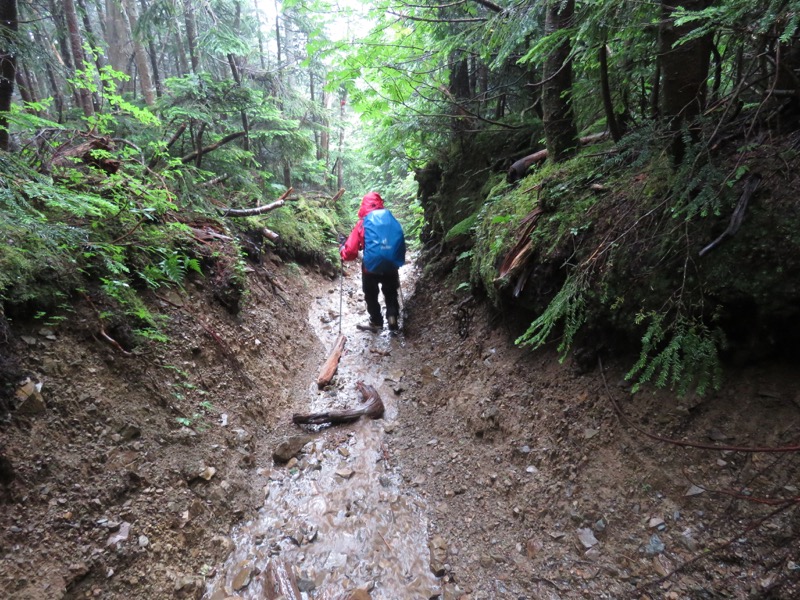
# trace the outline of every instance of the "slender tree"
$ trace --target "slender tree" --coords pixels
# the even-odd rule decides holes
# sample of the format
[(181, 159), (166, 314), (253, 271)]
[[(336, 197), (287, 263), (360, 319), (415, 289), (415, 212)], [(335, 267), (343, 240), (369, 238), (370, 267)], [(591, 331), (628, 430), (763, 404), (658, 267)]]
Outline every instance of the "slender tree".
[[(574, 154), (578, 146), (578, 136), (572, 104), (572, 65), (570, 55), (570, 41), (565, 39), (552, 51), (545, 61), (544, 66), (542, 92), (543, 123), (550, 160), (558, 162)], [(574, 0), (548, 0), (546, 12), (545, 35), (553, 35), (571, 26), (574, 13)]]
[(0, 150), (8, 151), (9, 147), (9, 138), (7, 114), (10, 111), (16, 76), (16, 53), (14, 49), (16, 35), (18, 28), (18, 13), (16, 0), (0, 0)]
[[(76, 71), (85, 69), (86, 67), (83, 52), (83, 40), (80, 29), (74, 2), (73, 0), (64, 0), (63, 5), (69, 35), (72, 54), (75, 64)], [(78, 83), (77, 88), (81, 107), (86, 117), (94, 116), (95, 112), (90, 89), (85, 85)]]

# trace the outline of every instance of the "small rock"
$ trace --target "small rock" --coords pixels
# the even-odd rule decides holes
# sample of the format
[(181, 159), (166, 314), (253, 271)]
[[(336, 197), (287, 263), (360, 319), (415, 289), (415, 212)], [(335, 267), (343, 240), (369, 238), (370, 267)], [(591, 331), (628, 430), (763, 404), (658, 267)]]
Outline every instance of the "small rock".
[(600, 430), (599, 429), (595, 429), (587, 428), (584, 432), (584, 439), (588, 440), (593, 438), (594, 437), (598, 434)]
[(246, 560), (239, 563), (236, 568), (236, 574), (232, 581), (232, 586), (235, 591), (239, 591), (249, 585), (255, 569), (250, 561)]
[(445, 573), (445, 567), (447, 556), (447, 546), (446, 542), (442, 536), (436, 535), (429, 541), (430, 561), (430, 566), (431, 572), (437, 577), (442, 577)]
[(123, 441), (128, 441), (141, 436), (141, 429), (137, 425), (129, 424), (124, 424), (117, 432)]
[(648, 523), (648, 527), (652, 529), (653, 528), (657, 528), (661, 529), (665, 528), (665, 522), (662, 518), (658, 517), (652, 517)]
[(644, 552), (649, 556), (654, 556), (662, 553), (665, 549), (665, 544), (660, 540), (659, 536), (654, 534), (651, 537), (648, 543), (644, 548)]
[(350, 469), (344, 468), (340, 468), (335, 471), (336, 475), (337, 475), (345, 479), (347, 479), (351, 478), (354, 473), (354, 471)]
[(287, 463), (293, 457), (299, 453), (305, 445), (314, 439), (314, 436), (306, 435), (291, 436), (280, 442), (273, 452), (273, 460), (277, 463)]
[(706, 490), (703, 488), (693, 484), (688, 489), (685, 493), (684, 495), (687, 496), (695, 496), (704, 493)]
[(138, 539), (138, 545), (143, 548), (145, 548), (150, 545), (149, 544), (149, 538), (145, 535), (140, 535)]
[(125, 541), (128, 539), (130, 530), (131, 524), (127, 522), (122, 522), (119, 527), (119, 530), (109, 537), (106, 543), (106, 546), (112, 546)]
[(582, 545), (587, 549), (592, 547), (599, 543), (594, 534), (591, 528), (579, 528), (577, 531), (578, 538)]
[(198, 476), (206, 481), (210, 481), (216, 473), (216, 469), (210, 466), (206, 466), (198, 475)]

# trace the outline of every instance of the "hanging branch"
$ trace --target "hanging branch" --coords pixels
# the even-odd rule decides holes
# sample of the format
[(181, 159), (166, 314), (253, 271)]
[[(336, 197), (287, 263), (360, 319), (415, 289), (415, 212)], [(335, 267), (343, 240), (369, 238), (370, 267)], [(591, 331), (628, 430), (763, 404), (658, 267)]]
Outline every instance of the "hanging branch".
[[(178, 128), (171, 138), (168, 141), (165, 149), (168, 150), (172, 147), (185, 131), (187, 127), (187, 123), (183, 122)], [(153, 169), (158, 163), (160, 159), (161, 155), (157, 152), (151, 159), (147, 166), (148, 166), (148, 169)]]
[(210, 152), (232, 141), (244, 136), (246, 132), (242, 131), (229, 134), (218, 141), (214, 143), (194, 151), (180, 158), (180, 161), (185, 164), (197, 159)]

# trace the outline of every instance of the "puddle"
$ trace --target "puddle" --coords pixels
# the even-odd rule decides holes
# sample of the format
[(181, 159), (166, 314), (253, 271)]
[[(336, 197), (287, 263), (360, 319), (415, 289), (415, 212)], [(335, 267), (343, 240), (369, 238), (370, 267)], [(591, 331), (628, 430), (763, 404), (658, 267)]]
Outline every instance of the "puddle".
[[(270, 559), (277, 556), (293, 568), (304, 600), (333, 600), (341, 593), (358, 588), (369, 590), (372, 600), (428, 599), (442, 590), (430, 570), (425, 503), (407, 488), (388, 451), (386, 426), (398, 418), (392, 382), (400, 382), (403, 373), (392, 362), (392, 353), (402, 352), (405, 344), (402, 335), (391, 334), (386, 330), (378, 334), (357, 331), (355, 325), (366, 320), (357, 267), (351, 267), (343, 287), (342, 331), (348, 338), (332, 391), (318, 391), (314, 380), (307, 387), (307, 407), (298, 407), (302, 413), (354, 407), (362, 402), (354, 384), (359, 380), (376, 387), (387, 409), (384, 419), (372, 421), (364, 418), (353, 424), (322, 429), (304, 449), (293, 468), (273, 466), (266, 500), (256, 519), (236, 527), (231, 536), (235, 548), (207, 587), (205, 599), (220, 600), (232, 596), (244, 599), (266, 598), (262, 576)], [(339, 332), (339, 280), (335, 281), (329, 293), (315, 300), (308, 316), (317, 334), (329, 352)], [(411, 296), (405, 280), (404, 295)]]

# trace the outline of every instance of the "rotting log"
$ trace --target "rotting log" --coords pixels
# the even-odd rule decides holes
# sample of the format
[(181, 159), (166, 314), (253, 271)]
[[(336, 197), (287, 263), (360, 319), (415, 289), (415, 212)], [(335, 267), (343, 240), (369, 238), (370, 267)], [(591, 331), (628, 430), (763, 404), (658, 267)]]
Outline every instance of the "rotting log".
[(284, 559), (277, 558), (271, 558), (262, 576), (263, 596), (266, 600), (301, 600), (301, 594), (293, 571)]
[(345, 346), (346, 337), (340, 333), (335, 342), (332, 351), (323, 365), (320, 371), (317, 382), (318, 388), (322, 389), (330, 383), (337, 372), (338, 364)]
[(356, 387), (361, 395), (364, 403), (360, 406), (353, 409), (337, 410), (306, 414), (294, 414), (292, 419), (295, 424), (304, 424), (317, 425), (328, 424), (333, 425), (354, 422), (364, 415), (372, 419), (382, 418), (385, 411), (384, 405), (376, 389), (372, 386), (360, 381), (356, 383)]
[[(545, 160), (548, 156), (548, 149), (543, 149), (522, 158), (512, 164), (507, 173), (507, 182), (513, 183), (523, 178), (526, 174), (529, 167), (534, 164)], [(609, 137), (608, 131), (581, 137), (579, 141), (582, 146), (601, 141)]]

